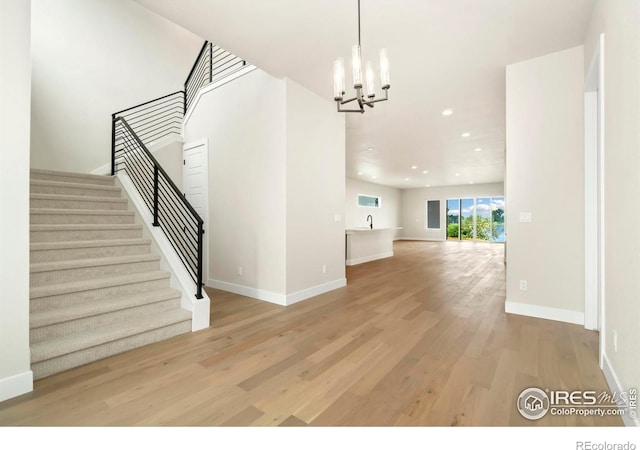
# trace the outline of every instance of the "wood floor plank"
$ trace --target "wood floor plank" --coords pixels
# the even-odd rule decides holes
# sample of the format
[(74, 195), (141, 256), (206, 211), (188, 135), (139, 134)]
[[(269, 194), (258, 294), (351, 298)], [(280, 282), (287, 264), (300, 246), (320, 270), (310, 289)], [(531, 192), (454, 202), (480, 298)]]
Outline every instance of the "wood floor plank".
[(211, 328), (147, 346), (36, 381), (34, 392), (0, 403), (0, 425), (236, 426), (265, 425), (286, 426), (504, 426), (622, 426), (620, 417), (546, 416), (537, 422), (525, 419), (517, 412), (516, 399), (525, 387), (609, 391), (597, 361), (598, 335), (579, 326), (504, 313), (505, 269), (501, 244), (462, 242), (394, 242), (395, 256), (347, 268), (347, 286), (286, 308), (222, 291), (206, 288), (211, 300)]

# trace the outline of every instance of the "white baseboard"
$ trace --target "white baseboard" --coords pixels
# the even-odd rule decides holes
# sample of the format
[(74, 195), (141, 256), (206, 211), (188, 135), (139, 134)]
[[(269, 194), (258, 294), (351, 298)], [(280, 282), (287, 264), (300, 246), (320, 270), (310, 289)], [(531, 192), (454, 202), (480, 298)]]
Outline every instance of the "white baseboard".
[(445, 240), (441, 239), (437, 239), (418, 237), (399, 237), (394, 240), (398, 240), (417, 241), (422, 241), (437, 242), (441, 242)]
[(335, 280), (292, 293), (286, 295), (286, 304), (289, 305), (305, 300), (309, 298), (314, 297), (333, 290), (346, 286), (346, 278), (342, 278)]
[(207, 285), (217, 289), (265, 301), (282, 306), (286, 306), (286, 295), (246, 286), (209, 278), (207, 282)]
[(0, 379), (0, 402), (22, 395), (29, 392), (33, 391), (33, 374), (30, 370), (25, 372), (2, 379)]
[(507, 313), (557, 321), (575, 324), (584, 325), (584, 312), (575, 311), (536, 305), (505, 301), (505, 312)]
[[(626, 391), (622, 386), (605, 352), (603, 355), (603, 372), (608, 385), (611, 392), (616, 392), (618, 393)], [(631, 426), (640, 427), (640, 420), (637, 416), (635, 419), (631, 418), (627, 413), (621, 416), (626, 427), (627, 426)]]
[(351, 259), (346, 259), (346, 265), (351, 266), (368, 262), (393, 256), (393, 251), (389, 252), (386, 252), (378, 254), (359, 258)]
[(269, 291), (208, 278), (207, 285), (217, 289), (249, 297), (283, 306), (288, 306), (315, 296), (346, 286), (346, 278), (342, 278), (306, 289), (289, 294), (280, 294)]

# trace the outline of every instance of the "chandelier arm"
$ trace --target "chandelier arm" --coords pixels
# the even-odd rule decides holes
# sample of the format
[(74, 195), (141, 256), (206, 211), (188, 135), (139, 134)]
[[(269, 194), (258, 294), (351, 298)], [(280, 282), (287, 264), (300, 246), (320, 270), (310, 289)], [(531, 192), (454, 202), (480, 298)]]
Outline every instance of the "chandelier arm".
[(352, 97), (352, 98), (340, 101), (339, 103), (342, 104), (350, 103), (351, 102), (357, 100), (357, 97)]

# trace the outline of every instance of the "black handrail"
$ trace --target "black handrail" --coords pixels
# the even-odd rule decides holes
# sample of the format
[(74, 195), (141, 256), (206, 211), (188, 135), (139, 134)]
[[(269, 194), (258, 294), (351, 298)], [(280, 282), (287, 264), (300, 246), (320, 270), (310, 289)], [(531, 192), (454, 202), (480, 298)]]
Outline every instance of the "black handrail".
[(177, 94), (184, 93), (184, 91), (180, 90), (181, 91), (176, 91), (166, 95), (156, 98), (156, 99), (145, 102), (139, 104), (113, 113), (113, 115), (119, 115), (130, 110), (140, 108), (138, 107), (144, 106), (175, 95)]
[[(203, 273), (203, 243), (204, 223), (202, 219), (135, 132), (123, 116), (113, 116), (112, 123), (112, 135), (113, 149), (112, 156), (112, 174), (125, 169), (153, 215), (153, 226), (158, 226), (162, 229), (195, 282), (197, 287), (196, 298), (202, 299)], [(188, 243), (190, 241), (196, 244), (195, 256), (192, 248)], [(188, 229), (188, 223), (179, 223), (181, 219), (191, 222)], [(169, 189), (160, 189), (165, 184)]]

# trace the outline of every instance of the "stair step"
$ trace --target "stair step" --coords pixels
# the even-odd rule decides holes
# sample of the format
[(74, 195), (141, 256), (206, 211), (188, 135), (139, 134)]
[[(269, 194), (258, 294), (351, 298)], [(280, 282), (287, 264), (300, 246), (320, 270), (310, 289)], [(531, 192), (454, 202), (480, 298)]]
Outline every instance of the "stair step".
[(39, 378), (116, 354), (173, 336), (191, 331), (191, 313), (180, 309), (176, 309), (147, 316), (143, 318), (130, 320), (109, 325), (38, 343), (31, 345), (31, 360), (35, 379)]
[(32, 208), (30, 210), (30, 223), (33, 224), (133, 224), (135, 217), (135, 211), (94, 210), (47, 208)]
[(67, 335), (136, 318), (140, 318), (156, 313), (180, 308), (181, 292), (174, 289), (165, 289), (100, 301), (76, 305), (33, 313), (30, 316), (30, 340), (31, 344), (57, 338)]
[(92, 184), (76, 183), (31, 179), (30, 184), (30, 193), (58, 194), (82, 196), (105, 197), (121, 197), (121, 188), (116, 186), (107, 186)]
[(141, 254), (146, 254), (150, 252), (151, 239), (137, 238), (135, 239), (122, 239), (79, 241), (46, 242), (38, 243), (32, 243), (30, 247), (30, 259), (31, 263), (39, 263), (80, 259), (88, 258), (121, 256)]
[(161, 289), (169, 287), (170, 273), (163, 271), (155, 271), (105, 277), (97, 279), (77, 281), (30, 288), (30, 309), (32, 313), (48, 309), (65, 307), (77, 304), (106, 300), (119, 296), (131, 295), (148, 291)]
[(87, 184), (92, 184), (114, 186), (114, 177), (101, 175), (88, 174), (38, 169), (31, 169), (30, 174), (31, 179), (54, 181), (60, 181)]
[(89, 280), (119, 274), (127, 274), (159, 270), (160, 256), (151, 254), (138, 255), (72, 260), (41, 263), (31, 263), (30, 268), (30, 287), (36, 287), (51, 284), (58, 284), (82, 280)]
[(96, 197), (56, 194), (30, 194), (30, 204), (31, 208), (43, 208), (78, 209), (119, 210), (126, 210), (128, 202), (127, 198), (105, 197)]
[(138, 238), (142, 236), (142, 224), (42, 224), (40, 225), (31, 225), (30, 235), (32, 243), (44, 242), (67, 241), (77, 240), (81, 241), (90, 240), (123, 239)]

